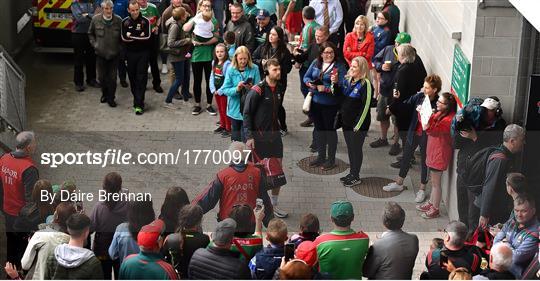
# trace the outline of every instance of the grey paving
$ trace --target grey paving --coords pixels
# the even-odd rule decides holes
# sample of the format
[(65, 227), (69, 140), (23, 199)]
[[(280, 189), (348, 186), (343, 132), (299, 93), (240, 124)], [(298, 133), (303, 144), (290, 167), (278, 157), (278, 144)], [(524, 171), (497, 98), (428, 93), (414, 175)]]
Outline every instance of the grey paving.
[[(181, 102), (181, 109), (176, 111), (159, 107), (166, 95), (147, 90), (146, 101), (149, 109), (143, 116), (135, 116), (131, 109), (132, 98), (127, 88), (118, 88), (117, 97), (118, 107), (114, 109), (99, 103), (100, 93), (96, 88), (80, 93), (73, 91), (71, 58), (62, 56), (33, 55), (22, 58), (22, 65), (28, 75), (27, 100), (29, 127), (38, 133), (39, 152), (103, 152), (107, 149), (121, 149), (125, 152), (176, 152), (179, 147), (183, 151), (190, 149), (225, 150), (231, 142), (211, 133), (218, 118), (204, 112), (198, 116), (191, 115), (191, 104)], [(376, 200), (355, 194), (343, 187), (337, 179), (346, 173), (330, 176), (315, 176), (302, 171), (296, 164), (300, 159), (312, 155), (307, 149), (311, 136), (311, 128), (302, 128), (298, 126), (306, 117), (301, 111), (302, 101), (297, 71), (293, 69), (289, 77), (288, 91), (284, 99), (290, 133), (284, 139), (285, 152), (284, 163), (289, 184), (282, 191), (279, 204), (282, 209), (289, 211), (290, 217), (286, 219), (291, 232), (297, 231), (299, 218), (306, 212), (312, 212), (319, 217), (323, 231), (330, 231), (329, 205), (337, 199), (353, 201), (356, 216), (352, 226), (356, 229), (367, 231), (372, 239), (376, 239), (383, 230), (381, 216), (385, 200)], [(204, 189), (223, 165), (206, 164), (187, 165), (185, 159), (179, 165), (114, 165), (103, 168), (93, 165), (75, 165), (52, 168), (40, 165), (41, 176), (57, 184), (68, 179), (74, 180), (81, 191), (94, 192), (100, 189), (103, 176), (110, 171), (119, 171), (124, 179), (124, 186), (135, 192), (151, 192), (157, 214), (168, 187), (176, 185), (183, 187), (192, 199)], [(448, 221), (445, 209), (441, 218), (430, 220), (423, 220), (415, 210), (414, 196), (419, 180), (419, 171), (417, 165), (412, 168), (406, 183), (411, 188), (393, 199), (399, 202), (407, 212), (405, 230), (417, 233), (421, 239), (420, 252), (415, 269), (415, 279), (424, 267), (423, 263), (432, 238), (440, 236), (440, 232)], [(388, 166), (395, 159), (387, 154), (388, 148), (371, 149), (367, 144), (378, 136), (378, 124), (373, 120), (364, 149), (364, 162), (360, 176), (378, 176), (394, 178), (398, 171)], [(216, 212), (205, 215), (203, 227), (205, 231), (212, 231)], [(345, 144), (339, 131), (338, 157), (348, 162)], [(170, 81), (162, 75), (163, 89), (168, 90)], [(90, 211), (94, 203), (88, 201), (84, 207)]]

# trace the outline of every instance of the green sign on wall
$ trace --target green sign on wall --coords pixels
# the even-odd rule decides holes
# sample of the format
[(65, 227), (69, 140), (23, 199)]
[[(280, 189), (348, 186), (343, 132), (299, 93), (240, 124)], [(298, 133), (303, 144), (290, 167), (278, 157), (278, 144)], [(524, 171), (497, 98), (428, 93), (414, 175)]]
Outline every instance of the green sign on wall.
[(468, 100), (469, 94), (469, 85), (471, 70), (471, 65), (458, 44), (455, 45), (454, 53), (452, 73), (451, 87), (451, 91), (457, 99), (458, 106), (462, 107), (464, 103)]

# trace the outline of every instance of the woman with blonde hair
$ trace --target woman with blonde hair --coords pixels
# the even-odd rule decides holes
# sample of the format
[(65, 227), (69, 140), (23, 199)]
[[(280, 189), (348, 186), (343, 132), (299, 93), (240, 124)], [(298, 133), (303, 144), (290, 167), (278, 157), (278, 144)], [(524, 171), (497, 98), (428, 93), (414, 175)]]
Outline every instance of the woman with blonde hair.
[(231, 120), (232, 133), (230, 138), (234, 141), (243, 141), (244, 137), (241, 131), (243, 123), (243, 108), (242, 97), (246, 95), (253, 85), (259, 83), (260, 79), (260, 75), (258, 66), (252, 62), (251, 54), (245, 45), (236, 49), (235, 53), (231, 60), (231, 68), (226, 72), (225, 80), (221, 88), (222, 93), (227, 96), (227, 115)]
[(343, 48), (344, 57), (348, 64), (350, 65), (353, 58), (360, 56), (365, 58), (367, 61), (370, 70), (372, 66), (371, 60), (374, 55), (375, 46), (375, 42), (373, 34), (369, 29), (369, 22), (367, 17), (363, 15), (359, 15), (355, 21), (355, 24), (352, 32), (348, 33), (345, 37)]
[(351, 187), (361, 183), (359, 175), (363, 160), (363, 153), (362, 148), (371, 122), (370, 109), (370, 104), (373, 94), (373, 87), (368, 78), (369, 68), (367, 60), (363, 57), (359, 57), (352, 58), (346, 79), (340, 84), (337, 75), (332, 75), (331, 80), (335, 85), (336, 95), (343, 95), (340, 112), (341, 114), (341, 124), (348, 152), (350, 166), (350, 170), (348, 175), (339, 179), (345, 187)]

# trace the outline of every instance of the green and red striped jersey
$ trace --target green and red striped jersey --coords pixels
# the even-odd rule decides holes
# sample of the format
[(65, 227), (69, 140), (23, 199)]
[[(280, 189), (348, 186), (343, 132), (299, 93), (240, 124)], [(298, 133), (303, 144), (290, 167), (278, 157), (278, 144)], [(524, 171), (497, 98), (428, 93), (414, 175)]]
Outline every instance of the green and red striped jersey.
[(363, 264), (369, 248), (369, 238), (364, 232), (356, 232), (352, 230), (344, 231), (335, 230), (329, 233), (319, 236), (314, 242), (316, 246), (320, 272), (324, 275), (328, 274), (329, 278), (334, 279), (362, 279), (362, 274)]

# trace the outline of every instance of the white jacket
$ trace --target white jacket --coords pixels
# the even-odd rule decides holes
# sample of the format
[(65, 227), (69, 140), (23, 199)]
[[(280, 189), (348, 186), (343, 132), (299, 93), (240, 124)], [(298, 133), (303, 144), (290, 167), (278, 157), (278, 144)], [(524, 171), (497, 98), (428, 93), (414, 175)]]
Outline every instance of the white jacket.
[(35, 269), (32, 278), (28, 278), (26, 279), (42, 280), (44, 279), (45, 271), (47, 266), (46, 262), (48, 257), (54, 250), (57, 245), (68, 243), (69, 241), (69, 235), (49, 227), (34, 233), (25, 251), (21, 261), (23, 271), (24, 270), (30, 270), (35, 260)]

